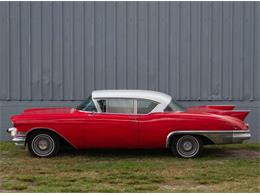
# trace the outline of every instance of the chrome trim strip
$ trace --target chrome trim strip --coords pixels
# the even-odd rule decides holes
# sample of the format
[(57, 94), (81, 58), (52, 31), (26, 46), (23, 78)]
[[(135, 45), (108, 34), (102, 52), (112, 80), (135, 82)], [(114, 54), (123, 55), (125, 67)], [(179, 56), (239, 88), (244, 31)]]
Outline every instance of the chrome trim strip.
[(171, 132), (167, 135), (165, 147), (168, 148), (169, 146), (170, 141), (170, 137), (175, 134), (190, 134), (201, 135), (206, 137), (216, 144), (223, 144), (242, 143), (244, 140), (252, 138), (251, 137), (250, 130), (223, 130), (219, 131), (215, 130), (207, 130), (205, 131), (201, 130), (195, 131), (197, 130), (186, 130), (182, 131), (173, 131)]

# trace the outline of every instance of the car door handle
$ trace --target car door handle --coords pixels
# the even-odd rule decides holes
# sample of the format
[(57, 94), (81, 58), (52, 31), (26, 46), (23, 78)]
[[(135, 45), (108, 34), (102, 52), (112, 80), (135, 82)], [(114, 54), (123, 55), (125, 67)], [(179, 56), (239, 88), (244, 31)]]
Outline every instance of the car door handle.
[(129, 117), (131, 121), (132, 120), (134, 121), (132, 122), (137, 122), (137, 118), (135, 117)]
[(94, 116), (94, 113), (92, 112), (87, 115), (89, 116)]

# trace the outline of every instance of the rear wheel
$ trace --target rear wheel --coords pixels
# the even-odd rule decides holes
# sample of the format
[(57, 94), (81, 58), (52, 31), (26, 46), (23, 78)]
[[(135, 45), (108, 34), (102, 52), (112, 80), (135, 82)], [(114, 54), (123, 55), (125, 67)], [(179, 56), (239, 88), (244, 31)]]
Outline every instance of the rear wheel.
[(51, 132), (41, 131), (37, 131), (30, 136), (28, 140), (28, 149), (30, 153), (34, 156), (41, 157), (49, 157), (57, 155), (60, 149), (60, 142), (59, 137), (55, 134)]
[(189, 135), (181, 135), (183, 136), (174, 137), (174, 138), (171, 145), (171, 149), (173, 154), (178, 157), (187, 158), (194, 158), (200, 155), (203, 147), (203, 144), (201, 138), (197, 136)]

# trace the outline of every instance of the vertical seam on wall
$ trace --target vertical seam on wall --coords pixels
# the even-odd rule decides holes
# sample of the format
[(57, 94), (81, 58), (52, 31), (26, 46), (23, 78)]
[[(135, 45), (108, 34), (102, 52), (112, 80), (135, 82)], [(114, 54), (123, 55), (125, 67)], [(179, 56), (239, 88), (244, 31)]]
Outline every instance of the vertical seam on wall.
[(150, 89), (149, 82), (150, 84), (149, 79), (149, 72), (150, 58), (149, 60), (150, 54), (149, 55), (150, 49), (149, 50), (150, 45), (150, 36), (149, 29), (150, 31), (149, 27), (150, 28), (149, 22), (150, 24), (149, 16), (150, 18), (150, 2), (147, 2), (147, 57), (146, 66), (147, 64), (146, 71), (147, 72), (146, 75), (147, 79), (145, 80), (147, 81), (146, 86), (149, 90)]
[(169, 85), (170, 81), (169, 83), (170, 77), (170, 67), (171, 57), (170, 59), (171, 53), (171, 35), (170, 37), (171, 33), (171, 19), (170, 21), (171, 15), (171, 2), (169, 2), (168, 11), (168, 66), (167, 70), (168, 68), (167, 75), (167, 92), (168, 94), (170, 90), (169, 87), (170, 89)]
[(126, 76), (125, 78), (126, 80), (125, 79), (126, 83), (126, 88), (128, 88), (128, 73), (127, 75), (128, 71), (128, 33), (129, 35), (128, 30), (128, 5), (127, 7), (128, 3), (129, 2), (125, 2), (126, 8), (126, 20), (125, 24), (126, 32), (126, 56), (125, 54), (126, 60), (126, 65), (125, 72)]
[(181, 58), (180, 60), (181, 54), (181, 40), (180, 42), (181, 38), (181, 2), (178, 3), (179, 13), (179, 18), (177, 19), (179, 19), (178, 23), (179, 21), (178, 27), (179, 25), (178, 40), (177, 38), (178, 50), (177, 48), (178, 53), (177, 68), (177, 100), (180, 100), (181, 95), (180, 94), (180, 66)]
[(160, 55), (160, 5), (158, 2), (158, 41), (157, 39), (158, 43), (158, 51), (157, 56), (158, 54), (158, 58), (157, 61), (158, 59), (157, 68), (157, 83), (156, 90), (160, 91), (159, 90), (159, 71)]
[(8, 53), (9, 51), (8, 58), (8, 66), (9, 64), (8, 69), (8, 87), (7, 100), (10, 100), (11, 99), (10, 95), (11, 91), (11, 77), (10, 79), (11, 75), (11, 34), (10, 19), (11, 21), (10, 16), (10, 4), (12, 3), (8, 2), (8, 32), (9, 36), (8, 38), (9, 44)]
[(139, 59), (138, 51), (139, 53), (138, 39), (139, 41), (138, 37), (139, 27), (139, 9), (138, 2), (136, 2), (136, 12), (137, 10), (136, 19), (136, 53), (137, 51), (136, 56), (136, 75), (135, 73), (136, 81), (136, 88), (139, 88), (138, 83), (139, 85), (138, 73), (139, 61), (138, 57)]
[(178, 64), (177, 62), (178, 72), (177, 76), (178, 80), (177, 81), (178, 93), (177, 97), (179, 101), (181, 98), (180, 82), (181, 66), (181, 36), (182, 38), (181, 33), (181, 12), (182, 4), (183, 3), (179, 2), (179, 27), (178, 42)]
[(147, 73), (147, 88), (150, 89), (149, 80), (149, 68), (150, 62), (149, 64), (150, 60), (149, 57), (150, 57), (149, 53), (150, 51), (149, 46), (150, 48), (150, 36), (149, 29), (150, 31), (149, 27), (150, 28), (149, 22), (150, 22), (149, 18), (150, 14), (150, 2), (147, 2), (147, 68), (146, 66), (147, 70), (146, 69)]
[(29, 81), (30, 93), (29, 100), (32, 100), (32, 66), (31, 62), (32, 60), (32, 56), (31, 52), (32, 54), (31, 43), (32, 39), (31, 38), (32, 31), (31, 24), (32, 26), (31, 15), (31, 2), (29, 2)]
[(214, 3), (210, 2), (210, 9), (209, 9), (210, 11), (209, 18), (210, 16), (209, 21), (209, 87), (208, 100), (211, 100), (212, 98), (212, 62), (213, 64), (212, 55), (212, 34), (213, 28), (212, 30), (213, 25), (212, 27), (213, 19), (213, 4)]
[(220, 54), (221, 56), (220, 72), (220, 100), (224, 99), (223, 98), (223, 2), (221, 2), (221, 48), (220, 46), (221, 50)]
[(242, 14), (241, 18), (242, 17), (240, 21), (242, 23), (241, 26), (241, 43), (242, 45), (240, 49), (241, 49), (241, 54), (240, 59), (241, 63), (240, 76), (240, 100), (243, 100), (244, 80), (243, 82), (244, 78), (243, 74), (244, 60), (244, 4), (245, 3), (241, 2), (242, 6)]
[(51, 25), (52, 23), (51, 40), (51, 54), (50, 52), (51, 58), (51, 64), (50, 79), (50, 100), (53, 100), (53, 70), (54, 54), (53, 56), (54, 48), (53, 50), (54, 46), (54, 37), (53, 39), (54, 35), (54, 19), (53, 14), (54, 16), (53, 12), (54, 14), (53, 8), (54, 4), (55, 3), (51, 2), (51, 17), (52, 21)]
[(234, 15), (233, 5), (234, 5), (232, 1), (231, 3), (231, 31), (230, 29), (231, 33), (230, 32), (231, 36), (231, 60), (230, 67), (231, 65), (230, 72), (230, 95), (229, 100), (232, 100), (233, 99), (232, 95), (233, 97), (232, 93), (233, 77), (233, 36), (234, 38), (233, 33), (233, 13)]
[(93, 85), (95, 90), (96, 86), (96, 69), (95, 65), (96, 61), (96, 34), (95, 36), (96, 30), (96, 2), (93, 2), (93, 23), (94, 27), (93, 31), (94, 29), (93, 38), (93, 48), (94, 46), (93, 51), (93, 68), (94, 74), (93, 78), (94, 76), (93, 82), (94, 80)]
[(198, 66), (199, 72), (198, 70), (199, 76), (199, 86), (198, 84), (199, 89), (199, 93), (198, 100), (202, 99), (201, 98), (201, 72), (202, 52), (201, 53), (202, 45), (202, 4), (203, 3), (199, 2), (200, 14), (199, 25), (200, 23), (199, 30), (200, 28), (199, 37), (199, 63), (198, 61), (199, 68)]
[(105, 16), (103, 21), (104, 23), (104, 49), (103, 47), (104, 51), (104, 68), (105, 72), (104, 77), (104, 85), (106, 89), (107, 87), (107, 75), (106, 73), (108, 72), (107, 67), (107, 47), (106, 49), (107, 45), (107, 22), (106, 18), (107, 20), (107, 4), (108, 3), (104, 2), (104, 14)]
[(61, 2), (61, 21), (62, 27), (61, 34), (62, 38), (60, 39), (62, 39), (61, 46), (62, 51), (61, 60), (62, 76), (61, 86), (62, 90), (62, 95), (61, 100), (64, 100), (64, 63), (63, 65), (64, 59), (64, 43), (63, 45), (64, 41), (64, 2)]
[(40, 45), (41, 52), (40, 61), (39, 65), (40, 63), (40, 98), (39, 98), (42, 102), (43, 98), (43, 73), (42, 75), (43, 69), (43, 63), (42, 65), (43, 59), (43, 44), (42, 35), (43, 37), (42, 28), (43, 30), (42, 25), (43, 25), (42, 18), (43, 18), (42, 11), (42, 2), (40, 2), (40, 26), (41, 30), (40, 37), (40, 43), (41, 47)]
[(72, 63), (70, 64), (72, 68), (71, 69), (71, 88), (72, 86), (71, 91), (71, 99), (69, 100), (73, 100), (74, 98), (74, 78), (75, 80), (74, 74), (75, 64), (74, 66), (75, 60), (75, 35), (74, 37), (75, 31), (74, 33), (75, 29), (75, 23), (74, 25), (75, 15), (74, 17), (75, 11), (74, 12), (75, 7), (75, 3), (73, 1), (72, 3), (72, 30), (71, 35), (72, 37), (71, 38), (72, 44), (71, 51), (72, 49), (71, 53), (72, 57), (71, 61)]
[[(255, 40), (254, 42), (255, 38), (255, 16), (256, 10), (255, 12), (256, 6), (256, 5), (253, 6), (252, 14), (253, 18), (252, 23), (253, 23), (252, 32), (252, 39), (251, 37), (252, 42), (251, 47), (252, 47), (251, 54), (251, 90), (250, 99), (251, 101), (254, 100), (254, 66), (255, 44)], [(255, 4), (257, 3), (253, 3)]]
[(20, 26), (18, 27), (20, 27), (19, 32), (19, 62), (20, 60), (19, 65), (19, 96), (18, 100), (21, 101), (22, 97), (21, 99), (22, 94), (21, 96), (22, 93), (21, 90), (22, 92), (22, 70), (21, 72), (22, 64), (22, 44), (21, 33), (22, 35), (21, 30), (22, 28), (21, 15), (22, 17), (21, 12), (21, 2), (19, 2), (19, 22)]
[(83, 57), (82, 61), (83, 59), (82, 68), (82, 78), (83, 76), (82, 81), (83, 79), (82, 88), (82, 99), (86, 98), (85, 97), (85, 84), (86, 80), (85, 76), (86, 78), (85, 73), (85, 60), (86, 62), (85, 52), (86, 48), (85, 47), (86, 42), (85, 38), (86, 40), (85, 31), (85, 11), (86, 7), (85, 9), (86, 4), (87, 3), (83, 2), (83, 21), (82, 19), (83, 24), (82, 27), (83, 25), (82, 32), (83, 30), (82, 34), (83, 33), (82, 37), (83, 35), (83, 49), (82, 56), (83, 54), (82, 58)]
[(188, 56), (188, 64), (187, 62), (188, 66), (188, 92), (186, 101), (187, 100), (191, 100), (191, 15), (192, 11), (191, 6), (191, 2), (189, 2), (189, 41)]
[(115, 2), (114, 5), (114, 11), (115, 9), (114, 18), (115, 25), (114, 28), (115, 34), (114, 39), (115, 43), (114, 41), (114, 60), (115, 64), (114, 71), (114, 87), (117, 88), (117, 68), (118, 70), (117, 63), (117, 2)]

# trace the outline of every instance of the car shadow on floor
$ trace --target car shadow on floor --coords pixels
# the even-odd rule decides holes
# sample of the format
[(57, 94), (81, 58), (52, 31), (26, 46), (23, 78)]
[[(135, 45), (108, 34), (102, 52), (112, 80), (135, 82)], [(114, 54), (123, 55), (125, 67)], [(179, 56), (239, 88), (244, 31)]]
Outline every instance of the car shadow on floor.
[(80, 156), (99, 157), (104, 157), (119, 158), (140, 157), (153, 157), (157, 158), (160, 157), (164, 157), (171, 156), (171, 152), (169, 150), (163, 149), (90, 149), (78, 150), (72, 149), (68, 149), (64, 151), (59, 155), (69, 156), (73, 155), (74, 156)]
[[(88, 149), (82, 150), (68, 149), (61, 152), (60, 156), (78, 156), (99, 157), (120, 158), (129, 158), (133, 157), (146, 158), (169, 158), (174, 157), (170, 150), (171, 149)], [(219, 158), (242, 157), (255, 156), (255, 151), (250, 150), (232, 149), (227, 149), (217, 148), (210, 146), (212, 147), (205, 147), (200, 157), (201, 158), (206, 158), (210, 157)], [(244, 154), (243, 156), (240, 154)]]

